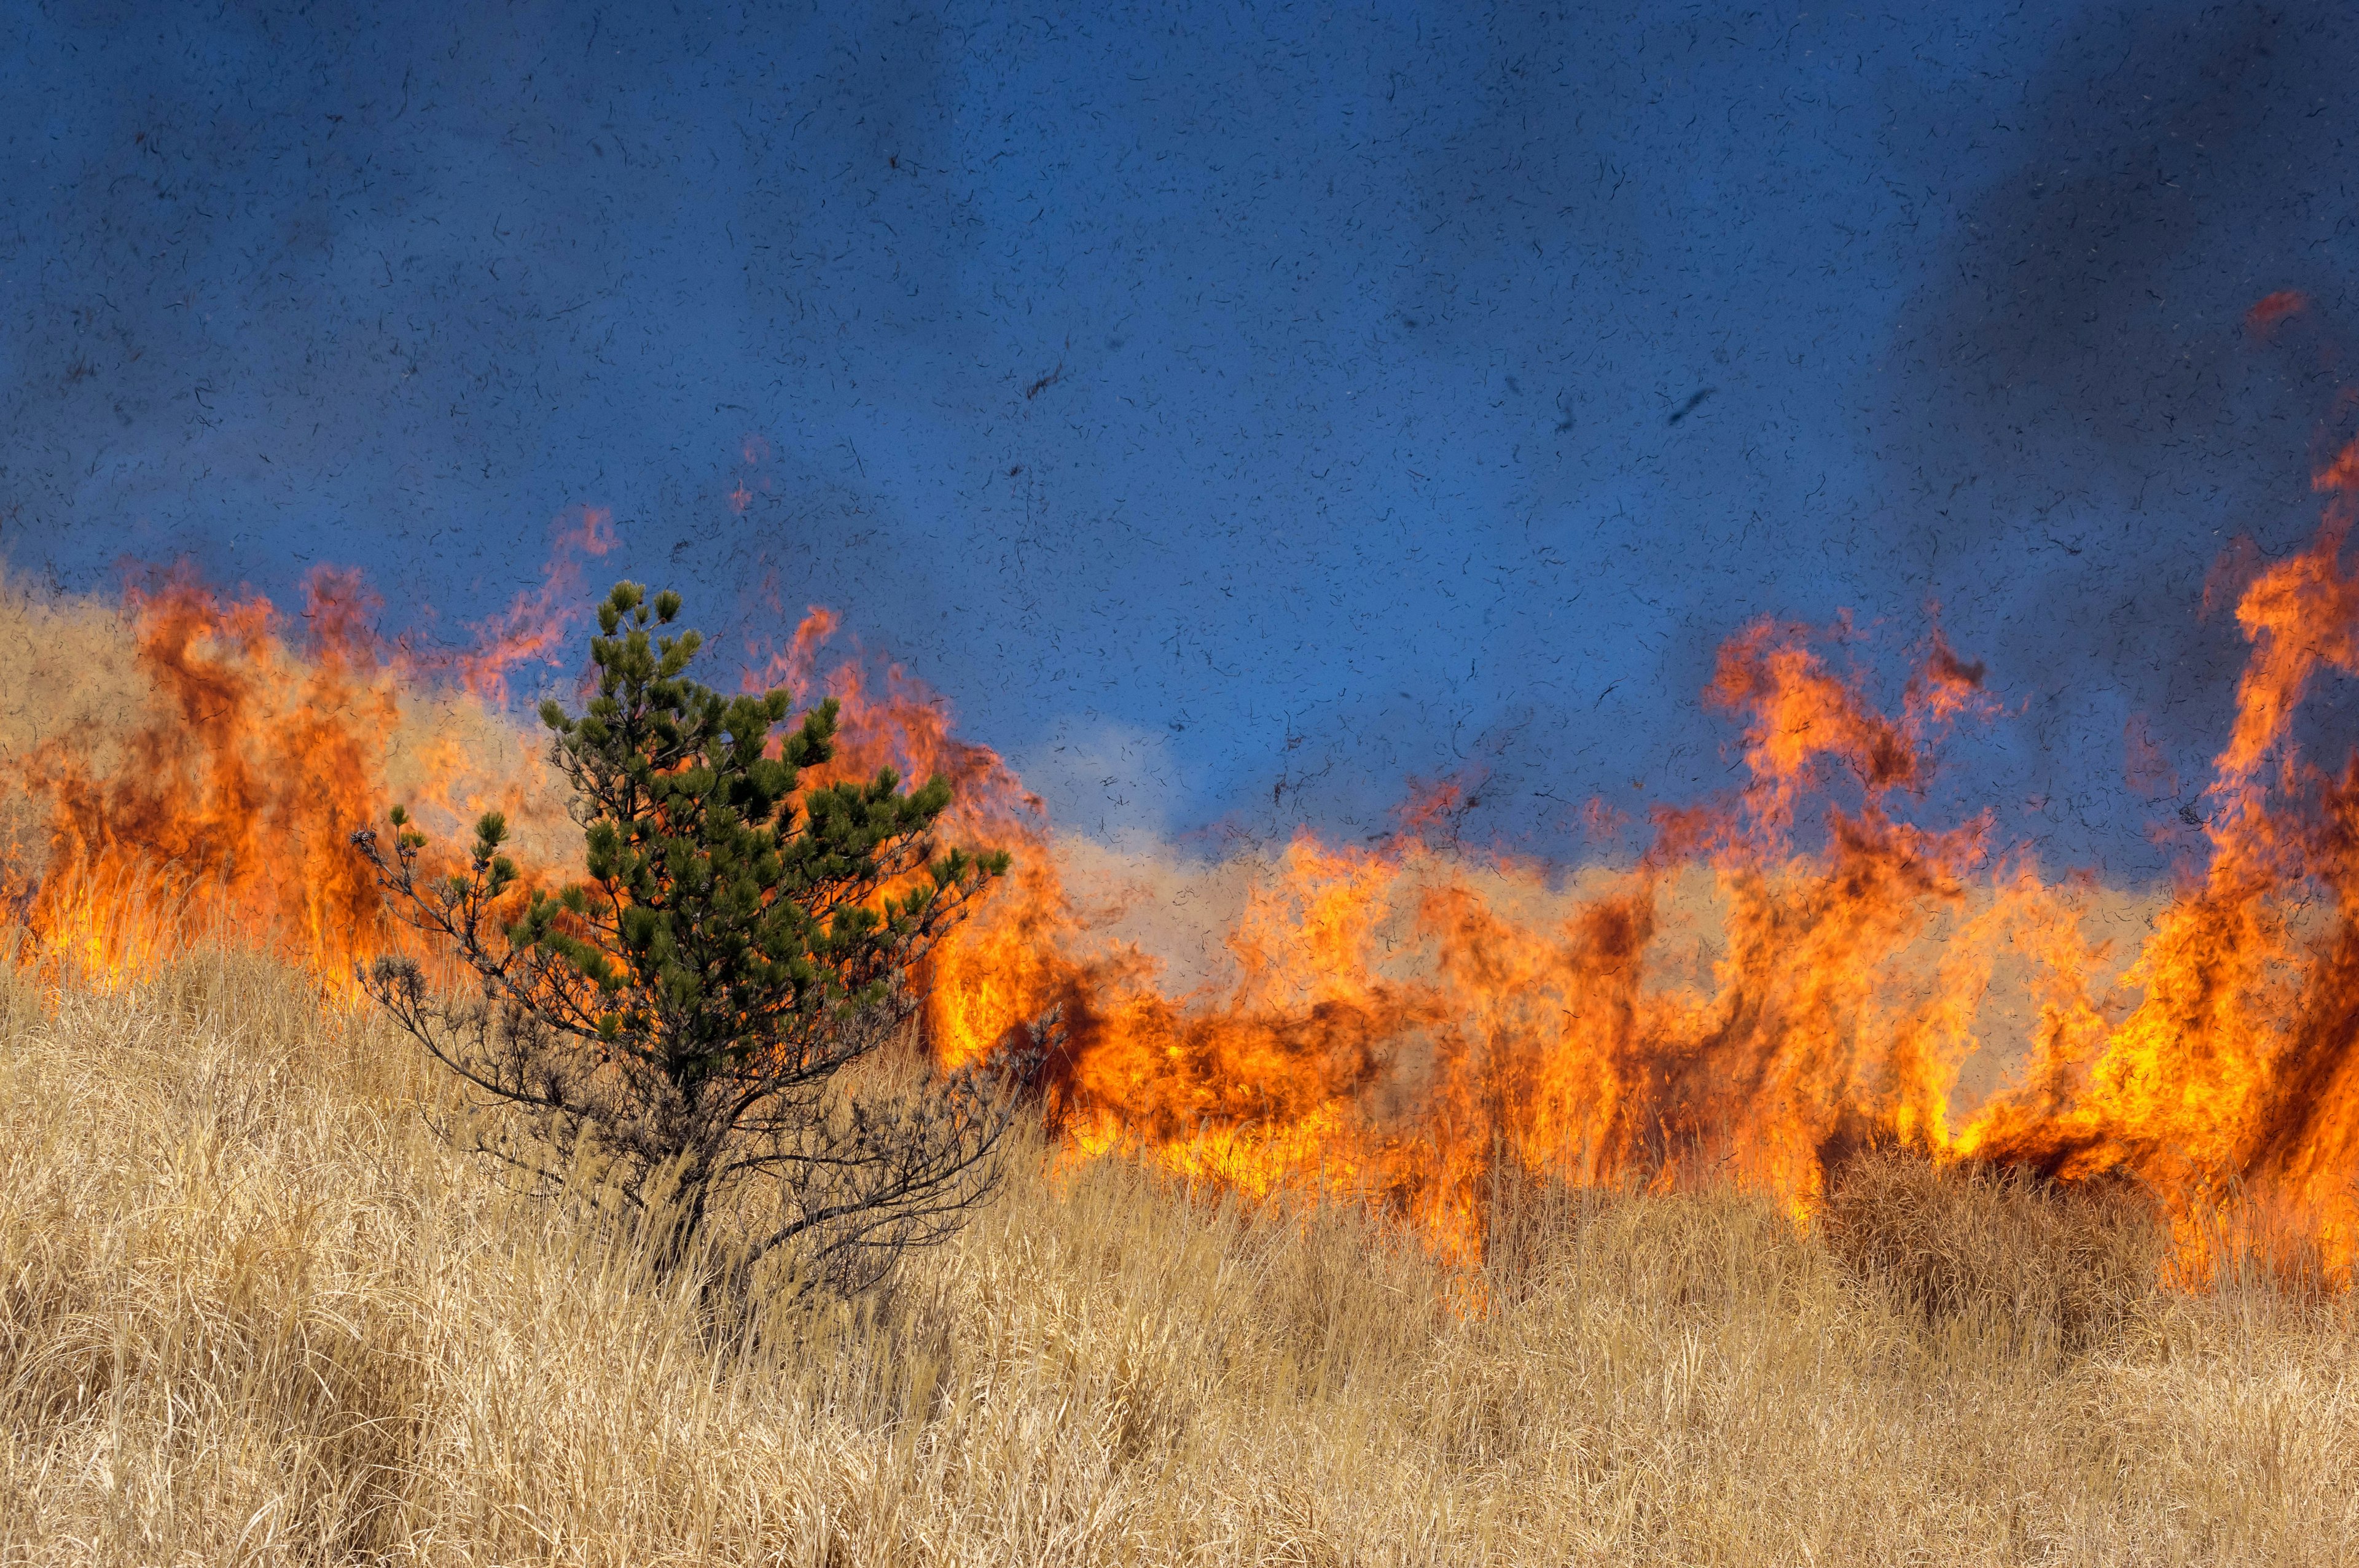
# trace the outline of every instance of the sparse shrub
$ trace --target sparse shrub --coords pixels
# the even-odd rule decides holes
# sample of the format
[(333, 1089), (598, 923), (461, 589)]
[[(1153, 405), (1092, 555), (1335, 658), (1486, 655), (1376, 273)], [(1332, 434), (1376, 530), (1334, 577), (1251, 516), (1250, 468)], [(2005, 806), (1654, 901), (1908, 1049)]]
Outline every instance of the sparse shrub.
[(803, 790), (800, 771), (830, 759), (838, 706), (827, 700), (772, 744), (791, 707), (788, 690), (728, 698), (686, 676), (701, 634), (664, 635), (680, 600), (623, 582), (599, 606), (595, 694), (580, 718), (550, 700), (540, 708), (585, 834), (587, 880), (555, 894), (522, 888), (500, 813), (483, 816), (463, 871), (440, 877), (420, 870), (427, 839), (397, 807), (389, 854), (370, 829), (353, 835), (400, 916), (471, 969), (477, 984), (445, 993), (407, 958), (383, 957), (362, 976), (367, 991), (498, 1114), (470, 1122), (471, 1142), (549, 1188), (592, 1179), (658, 1227), (667, 1267), (715, 1242), (706, 1221), (725, 1209), (734, 1223), (723, 1256), (742, 1271), (782, 1249), (799, 1264), (802, 1287), (865, 1288), (909, 1247), (942, 1239), (991, 1188), (1014, 1103), (996, 1078), (967, 1071), (901, 1094), (849, 1094), (841, 1074), (900, 1035), (917, 1007), (908, 976), (1007, 858), (937, 849), (931, 830), (952, 796), (943, 777), (905, 793), (895, 774)]
[(1835, 1171), (1817, 1223), (1827, 1245), (1854, 1273), (1885, 1286), (1930, 1321), (1957, 1321), (1995, 1334), (2033, 1353), (2080, 1354), (2114, 1333), (2154, 1292), (2167, 1246), (2167, 1233), (2150, 1200), (2136, 1189), (2120, 1184), (2059, 1184), (2020, 1170), (1966, 1162), (1940, 1165), (1909, 1152), (1876, 1148), (1856, 1154)]

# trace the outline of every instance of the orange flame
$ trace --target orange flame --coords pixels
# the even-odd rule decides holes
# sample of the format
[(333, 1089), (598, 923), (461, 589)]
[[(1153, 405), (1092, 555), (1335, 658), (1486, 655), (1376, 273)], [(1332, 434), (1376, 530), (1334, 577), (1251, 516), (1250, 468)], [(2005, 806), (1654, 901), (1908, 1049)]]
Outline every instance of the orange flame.
[[(1311, 1183), (1384, 1206), (1460, 1256), (1480, 1249), (1490, 1183), (1509, 1167), (1588, 1183), (1739, 1180), (1776, 1194), (1806, 1217), (1843, 1151), (1880, 1139), (1954, 1158), (2024, 1162), (2061, 1180), (2131, 1177), (2153, 1188), (2189, 1242), (2184, 1267), (2234, 1206), (2297, 1234), (2347, 1281), (2359, 1235), (2359, 757), (2333, 774), (2306, 763), (2295, 741), (2304, 698), (2331, 672), (2359, 676), (2359, 572), (2343, 560), (2359, 495), (2359, 445), (2324, 466), (2325, 518), (2309, 550), (2237, 571), (2236, 622), (2252, 648), (2207, 799), (2204, 864), (2165, 898), (2125, 969), (2090, 929), (2104, 891), (1995, 843), (1991, 811), (1946, 828), (1915, 823), (1949, 730), (1998, 711), (1982, 674), (1934, 633), (1891, 709), (1844, 654), (1864, 633), (1757, 622), (1723, 646), (1706, 697), (1734, 721), (1745, 784), (1725, 799), (1656, 813), (1653, 846), (1634, 864), (1567, 875), (1524, 858), (1432, 842), (1481, 786), (1474, 778), (1428, 784), (1379, 846), (1338, 849), (1305, 834), (1272, 860), (1234, 863), (1234, 908), (1218, 922), (1224, 973), (1180, 989), (1144, 944), (1114, 934), (1127, 911), (1067, 877), (1079, 861), (997, 753), (956, 736), (945, 704), (896, 665), (819, 666), (837, 618), (814, 608), (745, 683), (833, 695), (843, 706), (840, 754), (812, 779), (947, 773), (959, 786), (945, 840), (1014, 849), (1018, 867), (930, 961), (924, 1023), (944, 1063), (973, 1062), (1022, 1044), (1052, 1007), (1063, 1019), (1038, 1085), (1049, 1115), (1078, 1154), (1116, 1150), (1252, 1193)], [(52, 742), (28, 777), (48, 820), (48, 863), (19, 877), (36, 945), (104, 977), (148, 965), (185, 935), (158, 913), (179, 904), (337, 977), (384, 935), (374, 892), (342, 841), (393, 798), (391, 737), (433, 702), (432, 669), (378, 644), (373, 602), (352, 575), (313, 574), (298, 650), (267, 600), (226, 600), (180, 577), (131, 595), (139, 655), (158, 705), (111, 763)], [(560, 539), (541, 592), (513, 606), (455, 680), (478, 694), (523, 656), (545, 657), (561, 626), (555, 587), (613, 541), (602, 513)], [(409, 749), (422, 795), (455, 815), (486, 798), (467, 749), (432, 738)], [(2124, 765), (2140, 779), (2168, 775), (2159, 749), (2133, 719)], [(1997, 1057), (2014, 1065), (1995, 1092), (1966, 1087)]]
[(369, 806), (365, 782), (380, 771), (370, 733), (389, 724), (395, 697), (366, 622), (375, 608), (353, 574), (316, 569), (305, 583), (309, 658), (297, 655), (277, 639), (274, 607), (262, 598), (227, 603), (181, 574), (129, 592), (140, 662), (155, 687), (161, 711), (125, 740), (120, 762), (103, 777), (62, 741), (37, 752), (26, 784), (49, 805), (49, 856), (25, 917), (38, 944), (96, 977), (113, 980), (154, 964), (174, 943), (173, 925), (225, 923), (255, 933), (330, 973), (348, 968), (359, 936), (375, 926), (376, 890), (353, 861), (343, 838)]
[(506, 611), (475, 627), (476, 647), (456, 660), (456, 675), (463, 689), (496, 706), (506, 703), (508, 673), (520, 665), (537, 662), (554, 667), (563, 664), (572, 628), (585, 600), (583, 558), (604, 557), (620, 544), (609, 510), (584, 506), (571, 522), (562, 515), (551, 524), (552, 548), (538, 588), (516, 595)]
[(2256, 335), (2265, 335), (2286, 319), (2305, 310), (2310, 303), (2308, 297), (2300, 291), (2288, 289), (2277, 291), (2264, 297), (2249, 308), (2245, 319), (2247, 330)]
[[(299, 640), (267, 598), (225, 599), (179, 570), (126, 591), (136, 666), (151, 693), (149, 708), (116, 736), (62, 735), (36, 746), (16, 781), (46, 819), (44, 854), (8, 871), (37, 961), (74, 971), (84, 982), (114, 986), (149, 969), (191, 941), (223, 936), (275, 950), (315, 972), (336, 997), (351, 999), (353, 966), (393, 940), (374, 881), (347, 843), (353, 828), (380, 820), (397, 794), (445, 829), (496, 805), (529, 834), (557, 816), (535, 753), (515, 747), (514, 731), (476, 699), (439, 697), (424, 684), (432, 666), (381, 642), (374, 627), (381, 604), (353, 571), (321, 568), (306, 576)], [(449, 728), (458, 708), (473, 710), (476, 744)], [(463, 672), (490, 667), (483, 659), (460, 662)]]
[[(1053, 1109), (1080, 1148), (1131, 1147), (1171, 1167), (1257, 1191), (1304, 1179), (1353, 1190), (1417, 1220), (1448, 1250), (1480, 1246), (1482, 1192), (1500, 1161), (1589, 1183), (1734, 1176), (1778, 1193), (1807, 1215), (1842, 1150), (1878, 1138), (1955, 1157), (2026, 1162), (2067, 1180), (2119, 1173), (2151, 1185), (2193, 1247), (2230, 1196), (2296, 1218), (2331, 1270), (2347, 1279), (2359, 1241), (2359, 761), (2332, 782), (2304, 773), (2288, 737), (2302, 696), (2323, 669), (2359, 675), (2359, 577), (2340, 565), (2359, 468), (2354, 448), (2320, 477), (2334, 499), (2312, 549), (2257, 575), (2239, 598), (2238, 621), (2254, 647), (2214, 785), (2209, 871), (2165, 908), (2120, 984), (2125, 1009), (2095, 993), (2108, 951), (2084, 935), (2084, 880), (2045, 881), (2027, 854), (1993, 855), (1991, 813), (1940, 832), (1896, 819), (1895, 797), (1924, 793), (1935, 740), (1956, 719), (1995, 712), (1981, 676), (1936, 633), (1890, 718), (1797, 626), (1757, 622), (1724, 646), (1708, 697), (1739, 719), (1749, 784), (1732, 803), (1658, 813), (1656, 847), (1636, 867), (1571, 892), (1512, 857), (1441, 856), (1416, 832), (1457, 804), (1455, 784), (1429, 785), (1403, 816), (1411, 832), (1381, 851), (1341, 850), (1299, 838), (1255, 892), (1226, 939), (1238, 979), (1223, 993), (1163, 994), (1155, 964), (1136, 950), (1095, 950), (1053, 874), (1020, 882), (962, 933), (939, 969), (929, 1020), (946, 1061), (985, 1056), (1051, 1003), (1063, 1006), (1068, 1042), (1048, 1087)], [(1977, 1107), (1959, 1091), (1963, 1066), (1992, 1043), (2021, 1054), (2013, 1084)], [(1984, 1020), (2002, 966), (2037, 1006), (2016, 1039), (1988, 1042)], [(1700, 901), (1716, 911), (1718, 948), (1680, 973), (1669, 937)], [(1790, 847), (1800, 806), (1848, 779), (1860, 805), (1825, 809), (1821, 848)], [(2321, 888), (2336, 901), (2331, 919), (2301, 924), (2305, 896)]]

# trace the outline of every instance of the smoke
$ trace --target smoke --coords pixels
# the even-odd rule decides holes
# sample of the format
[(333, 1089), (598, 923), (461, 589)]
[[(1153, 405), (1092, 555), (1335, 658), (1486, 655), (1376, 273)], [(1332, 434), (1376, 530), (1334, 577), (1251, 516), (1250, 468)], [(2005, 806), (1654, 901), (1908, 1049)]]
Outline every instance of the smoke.
[(2141, 729), (2145, 777), (2194, 777), (2227, 712), (2242, 650), (2232, 622), (2190, 612), (2212, 561), (2245, 535), (2270, 559), (2298, 548), (2314, 524), (2307, 484), (2340, 373), (2350, 368), (2349, 249), (2340, 188), (2359, 128), (2348, 85), (2359, 62), (2359, 20), (2343, 5), (2298, 3), (2091, 8), (1986, 125), (1943, 124), (1947, 135), (2020, 138), (2021, 157), (1957, 210), (1944, 257), (1902, 309), (1864, 428), (1894, 475), (1908, 546), (1964, 643), (1991, 652), (2001, 684), (2027, 694), (2038, 753), (2021, 758), (2020, 789), (2057, 802), (2050, 817), (2138, 819), (2144, 802), (2113, 793), (2085, 758), (2118, 748), (2125, 723)]

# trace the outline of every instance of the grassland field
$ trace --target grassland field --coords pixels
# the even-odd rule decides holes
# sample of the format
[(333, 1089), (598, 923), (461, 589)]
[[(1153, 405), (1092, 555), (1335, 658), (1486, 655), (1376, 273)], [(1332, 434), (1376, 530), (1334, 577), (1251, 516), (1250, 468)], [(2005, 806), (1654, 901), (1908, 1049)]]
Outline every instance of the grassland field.
[(517, 1196), (439, 1141), (420, 1113), (450, 1090), (383, 1020), (324, 1006), (301, 977), (266, 959), (210, 950), (114, 992), (0, 983), (0, 1563), (1541, 1564), (2345, 1564), (2359, 1561), (2359, 1340), (2351, 1303), (2247, 1257), (2226, 1258), (2201, 1290), (2158, 1284), (2161, 1238), (2134, 1195), (2070, 1195), (1886, 1157), (1859, 1162), (1810, 1225), (1742, 1192), (1586, 1192), (1503, 1183), (1484, 1265), (1454, 1271), (1358, 1208), (1305, 1198), (1253, 1204), (1176, 1185), (1116, 1159), (1075, 1165), (1038, 1141), (1020, 1152), (1005, 1189), (953, 1245), (911, 1258), (886, 1291), (862, 1302), (712, 1311), (690, 1282), (659, 1281), (593, 1206)]

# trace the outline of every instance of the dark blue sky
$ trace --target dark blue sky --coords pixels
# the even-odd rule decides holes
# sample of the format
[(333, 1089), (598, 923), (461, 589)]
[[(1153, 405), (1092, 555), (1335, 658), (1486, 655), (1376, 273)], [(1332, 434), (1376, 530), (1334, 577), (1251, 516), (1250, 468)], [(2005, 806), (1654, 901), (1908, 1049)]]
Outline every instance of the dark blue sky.
[[(934, 686), (1080, 829), (1377, 831), (1410, 774), (1487, 772), (1467, 833), (1563, 852), (1591, 794), (1633, 811), (1727, 784), (1727, 726), (1697, 704), (1718, 641), (1754, 615), (1874, 619), (1894, 678), (1931, 597), (2011, 716), (1951, 747), (1947, 801), (1996, 800), (2005, 833), (2134, 879), (2163, 863), (2144, 830), (2191, 791), (2223, 730), (2240, 645), (2224, 620), (2196, 618), (2206, 568), (2240, 531), (2275, 554), (2309, 535), (2310, 449), (2331, 416), (2358, 254), (2359, 30), (2336, 5), (1901, 6), (1870, 16), (1777, 7), (1150, 6), (1047, 9), (546, 5), (168, 6), (8, 0), (0, 27), (0, 545), (16, 573), (107, 588), (127, 553), (285, 596), (312, 561), (366, 567), (401, 629), (427, 601), (443, 636), (538, 581), (554, 514), (611, 506), (625, 548), (592, 569), (679, 584), (710, 629), (735, 632), (766, 576), (791, 609), (822, 601)], [(2179, 796), (2124, 785), (2123, 732), (2140, 713), (2184, 781)], [(2243, 331), (2243, 310), (2282, 287), (2315, 302), (2269, 342)]]

